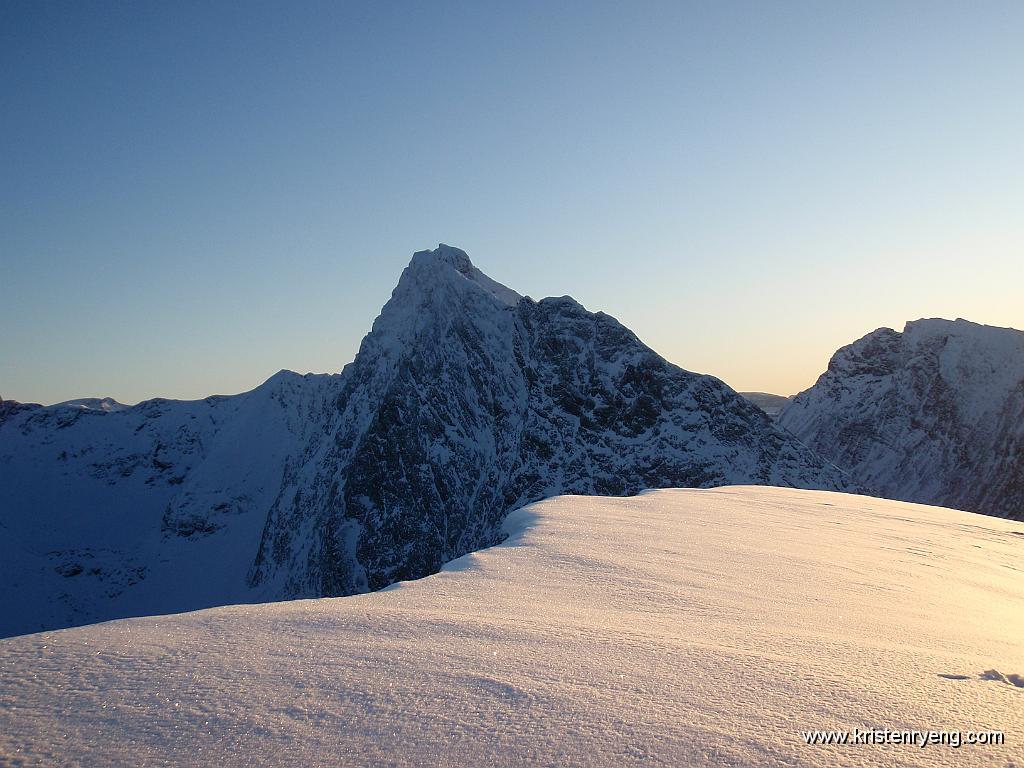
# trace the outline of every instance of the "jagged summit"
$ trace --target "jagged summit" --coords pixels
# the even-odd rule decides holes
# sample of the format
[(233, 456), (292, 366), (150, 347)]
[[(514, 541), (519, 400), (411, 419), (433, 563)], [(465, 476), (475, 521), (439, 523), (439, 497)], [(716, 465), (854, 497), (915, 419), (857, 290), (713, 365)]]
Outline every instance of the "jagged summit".
[(416, 252), (400, 280), (396, 293), (402, 288), (402, 282), (411, 279), (422, 285), (440, 282), (455, 283), (457, 295), (478, 287), (501, 303), (514, 306), (522, 298), (520, 294), (489, 277), (473, 265), (466, 251), (441, 243), (436, 249)]
[(428, 266), (435, 267), (445, 265), (453, 267), (462, 274), (467, 275), (475, 268), (466, 252), (459, 248), (440, 243), (436, 249), (419, 251), (413, 254), (410, 266)]

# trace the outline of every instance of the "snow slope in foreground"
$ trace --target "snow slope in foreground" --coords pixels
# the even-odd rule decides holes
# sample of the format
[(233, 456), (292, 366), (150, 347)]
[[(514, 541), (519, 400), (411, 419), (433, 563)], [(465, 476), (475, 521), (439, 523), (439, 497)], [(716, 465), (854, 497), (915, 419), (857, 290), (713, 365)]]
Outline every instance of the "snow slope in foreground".
[[(438, 764), (483, 765), (518, 763), (628, 765), (908, 765), (1017, 764), (1024, 751), (1024, 690), (986, 671), (1024, 674), (1024, 525), (963, 512), (834, 493), (731, 486), (722, 489), (657, 491), (633, 498), (559, 497), (513, 513), (508, 543), (458, 559), (434, 576), (356, 597), (219, 608), (173, 616), (132, 619), (0, 641), (0, 764), (23, 764)], [(1005, 731), (1005, 746), (806, 746), (800, 730), (871, 728)]]

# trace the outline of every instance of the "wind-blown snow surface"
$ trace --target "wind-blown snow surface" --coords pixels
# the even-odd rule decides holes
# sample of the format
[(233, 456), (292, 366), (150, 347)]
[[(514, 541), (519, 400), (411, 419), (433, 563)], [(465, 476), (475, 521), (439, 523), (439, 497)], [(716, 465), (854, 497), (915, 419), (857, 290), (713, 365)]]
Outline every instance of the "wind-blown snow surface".
[(1014, 329), (980, 325), (964, 320), (925, 319), (907, 323), (902, 333), (884, 327), (837, 351), (814, 386), (796, 396), (784, 409), (778, 421), (814, 450), (848, 471), (864, 487), (885, 497), (938, 505), (1024, 520), (1024, 333)]
[[(604, 765), (1018, 765), (1024, 749), (1024, 690), (1006, 681), (1024, 669), (1024, 524), (943, 509), (834, 493), (732, 486), (714, 490), (666, 490), (631, 498), (559, 497), (514, 513), (505, 525), (514, 533), (504, 545), (465, 556), (429, 578), (354, 597), (219, 608), (181, 615), (127, 620), (0, 641), (0, 764), (432, 765), (581, 764)], [(883, 728), (1005, 732), (1005, 746), (805, 745), (800, 730)]]
[(647, 488), (758, 484), (839, 490), (857, 489), (837, 467), (814, 454), (719, 380), (685, 371), (661, 358), (612, 317), (588, 311), (569, 297), (533, 301), (484, 276), (461, 250), (444, 246), (415, 254), (355, 358), (339, 375), (300, 375), (283, 371), (249, 393), (190, 402), (155, 400), (126, 408), (111, 401), (83, 400), (46, 408), (0, 401), (0, 637), (134, 615), (175, 612), (229, 603), (354, 594), (429, 574), (454, 557), (497, 542), (505, 514), (528, 503), (563, 493), (626, 495)]

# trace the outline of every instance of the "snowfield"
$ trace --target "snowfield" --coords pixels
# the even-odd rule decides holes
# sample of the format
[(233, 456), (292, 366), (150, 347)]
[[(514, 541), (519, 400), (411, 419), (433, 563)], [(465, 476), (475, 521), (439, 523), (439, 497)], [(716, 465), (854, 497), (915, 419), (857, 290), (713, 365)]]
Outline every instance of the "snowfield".
[[(0, 640), (0, 765), (500, 765), (525, 763), (599, 765), (1021, 765), (1024, 754), (1024, 688), (1017, 687), (1024, 663), (1024, 524), (945, 509), (836, 493), (757, 487), (729, 487), (712, 490), (664, 490), (630, 498), (558, 497), (512, 513), (505, 544), (460, 558), (432, 577), (353, 597), (225, 607), (171, 616), (130, 619)], [(1005, 732), (1003, 746), (807, 745), (800, 731), (858, 728)]]

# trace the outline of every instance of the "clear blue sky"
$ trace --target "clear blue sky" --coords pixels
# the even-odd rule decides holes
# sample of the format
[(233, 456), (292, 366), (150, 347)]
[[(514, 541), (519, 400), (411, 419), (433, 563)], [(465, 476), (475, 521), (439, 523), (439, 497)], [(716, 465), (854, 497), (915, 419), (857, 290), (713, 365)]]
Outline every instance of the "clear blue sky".
[(533, 297), (571, 294), (591, 309), (614, 314), (674, 363), (719, 376), (737, 388), (791, 393), (811, 384), (835, 348), (877, 327), (923, 316), (948, 316), (1024, 328), (1024, 2), (911, 2), (578, 2), (352, 3), (6, 2), (0, 15), (0, 397), (49, 403), (78, 396), (110, 395), (127, 402), (158, 396), (190, 398), (250, 389), (277, 370), (336, 371), (349, 361), (413, 252), (444, 242), (464, 248), (489, 275)]

